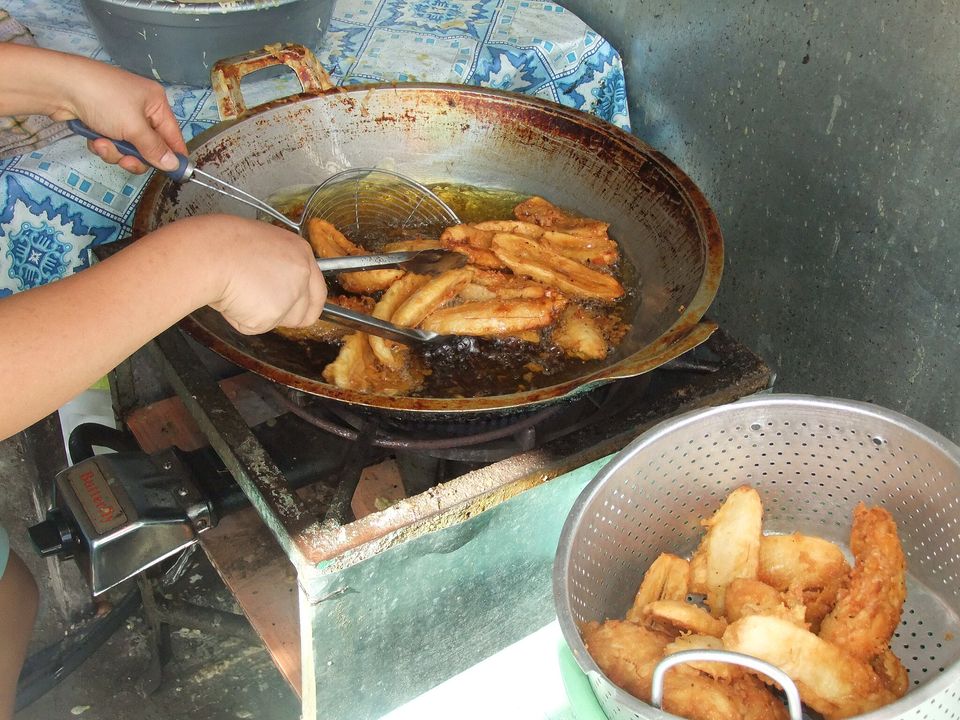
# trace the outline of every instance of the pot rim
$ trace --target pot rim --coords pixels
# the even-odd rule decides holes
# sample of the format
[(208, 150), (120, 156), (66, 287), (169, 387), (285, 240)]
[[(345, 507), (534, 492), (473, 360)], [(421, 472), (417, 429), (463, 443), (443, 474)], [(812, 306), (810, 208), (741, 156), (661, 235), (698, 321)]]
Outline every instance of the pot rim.
[(218, 16), (250, 11), (261, 11), (301, 3), (305, 0), (270, 0), (269, 4), (261, 0), (240, 0), (221, 2), (179, 2), (175, 0), (83, 0), (84, 4), (91, 3), (119, 7), (127, 9), (150, 12), (156, 12), (159, 16), (170, 15), (179, 15)]

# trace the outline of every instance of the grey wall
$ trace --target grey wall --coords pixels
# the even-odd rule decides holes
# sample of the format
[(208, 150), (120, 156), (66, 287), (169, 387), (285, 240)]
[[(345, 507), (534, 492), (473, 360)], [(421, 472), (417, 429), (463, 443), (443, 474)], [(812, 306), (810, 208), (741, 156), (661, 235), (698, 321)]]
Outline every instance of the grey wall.
[(960, 441), (960, 385), (956, 369), (960, 363), (960, 166), (960, 7), (952, 1), (864, 2), (705, 0), (565, 0), (564, 5), (588, 22), (620, 51), (625, 63), (633, 132), (672, 158), (699, 184), (717, 212), (725, 237), (727, 260), (721, 290), (710, 314), (766, 357), (779, 370), (777, 389), (873, 401), (913, 417)]

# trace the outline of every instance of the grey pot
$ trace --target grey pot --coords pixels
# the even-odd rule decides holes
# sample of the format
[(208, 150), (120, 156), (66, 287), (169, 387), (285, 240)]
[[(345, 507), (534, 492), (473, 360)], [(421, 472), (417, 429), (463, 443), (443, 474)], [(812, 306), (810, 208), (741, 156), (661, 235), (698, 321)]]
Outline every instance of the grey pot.
[(103, 47), (113, 60), (128, 70), (164, 82), (205, 86), (210, 84), (210, 69), (217, 60), (256, 49), (268, 44), (296, 42), (314, 50), (318, 49), (329, 23), (334, 0), (242, 0), (220, 3), (185, 3), (168, 0), (82, 0), (82, 5)]

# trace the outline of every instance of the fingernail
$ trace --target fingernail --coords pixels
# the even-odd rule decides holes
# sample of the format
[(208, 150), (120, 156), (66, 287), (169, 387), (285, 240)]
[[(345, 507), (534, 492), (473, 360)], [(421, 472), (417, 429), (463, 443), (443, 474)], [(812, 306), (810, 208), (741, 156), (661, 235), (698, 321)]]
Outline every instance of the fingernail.
[(177, 168), (179, 164), (179, 160), (173, 152), (168, 151), (160, 158), (159, 165), (160, 169), (165, 170), (173, 170)]

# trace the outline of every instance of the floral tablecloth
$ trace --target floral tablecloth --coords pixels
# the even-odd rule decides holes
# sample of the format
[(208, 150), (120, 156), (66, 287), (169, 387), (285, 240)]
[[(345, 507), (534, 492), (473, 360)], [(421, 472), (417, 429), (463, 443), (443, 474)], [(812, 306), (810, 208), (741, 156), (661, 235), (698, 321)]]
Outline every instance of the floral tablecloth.
[[(313, 49), (336, 83), (343, 85), (380, 81), (431, 81), (464, 83), (531, 94), (589, 112), (629, 131), (629, 122), (622, 64), (617, 50), (574, 15), (555, 3), (511, 0), (338, 0), (322, 47)], [(118, 239), (129, 232), (136, 207), (149, 176), (133, 176), (88, 154), (84, 140), (71, 136), (25, 154), (0, 161), (0, 297), (42, 284), (89, 266), (89, 247)], [(108, 61), (77, 0), (0, 0), (1, 5), (32, 31), (38, 45)], [(216, 102), (208, 87), (167, 86), (169, 100), (188, 140), (218, 121)], [(295, 90), (285, 78), (257, 82), (244, 94), (249, 104), (284, 96)]]

